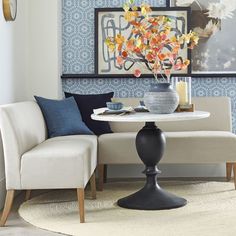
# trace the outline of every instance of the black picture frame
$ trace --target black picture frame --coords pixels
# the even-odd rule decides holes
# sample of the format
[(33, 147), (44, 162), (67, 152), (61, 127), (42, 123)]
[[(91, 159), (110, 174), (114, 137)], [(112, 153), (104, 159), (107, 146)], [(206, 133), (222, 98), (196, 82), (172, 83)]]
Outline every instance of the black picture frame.
[[(191, 67), (191, 77), (196, 78), (207, 78), (211, 77), (216, 78), (223, 78), (232, 77), (236, 77), (236, 72), (230, 72), (225, 73), (224, 71), (220, 71), (216, 73), (214, 72), (210, 72), (198, 73), (193, 71)], [(173, 5), (172, 1), (174, 0), (166, 0), (166, 6), (170, 8), (178, 8), (178, 6)], [(189, 21), (190, 23), (191, 24), (192, 19), (191, 20), (192, 16), (191, 18), (192, 14), (192, 10), (190, 6), (191, 11), (190, 12), (190, 21)], [(190, 27), (191, 30), (191, 25), (190, 24)], [(193, 57), (192, 60), (194, 60)], [(234, 70), (236, 71), (236, 69)]]
[(166, 7), (171, 7), (171, 3), (169, 2), (172, 0), (166, 0)]
[[(87, 75), (84, 77), (89, 78), (135, 78), (133, 74), (99, 74), (98, 69), (98, 43), (99, 45), (98, 38), (99, 33), (98, 28), (99, 21), (98, 18), (100, 12), (123, 12), (125, 11), (121, 8), (95, 8), (95, 40), (94, 38), (95, 46), (95, 52), (94, 56), (95, 66), (95, 74), (93, 75)], [(152, 10), (153, 12), (158, 11), (186, 11), (187, 19), (187, 30), (189, 33), (190, 27), (190, 17), (191, 9), (188, 7), (153, 7)], [(187, 70), (187, 73), (181, 74), (180, 73), (172, 74), (172, 76), (180, 76), (178, 77), (185, 76), (191, 76), (191, 66), (190, 64)], [(140, 78), (152, 78), (153, 76), (151, 73), (149, 74), (142, 74)], [(186, 48), (187, 52), (187, 56), (190, 60), (191, 62), (191, 50)], [(161, 79), (161, 74), (160, 77)]]

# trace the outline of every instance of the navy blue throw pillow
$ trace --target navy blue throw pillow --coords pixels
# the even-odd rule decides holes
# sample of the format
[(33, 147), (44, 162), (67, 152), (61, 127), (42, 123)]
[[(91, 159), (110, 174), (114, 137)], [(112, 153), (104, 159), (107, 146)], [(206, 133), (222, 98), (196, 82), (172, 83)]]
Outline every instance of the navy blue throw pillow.
[(93, 114), (93, 109), (102, 108), (102, 107), (106, 107), (106, 102), (110, 102), (112, 97), (113, 97), (114, 93), (112, 92), (104, 94), (89, 94), (91, 95), (74, 94), (65, 92), (65, 96), (68, 98), (69, 97), (74, 97), (81, 113), (82, 118), (85, 123), (89, 128), (91, 130), (97, 135), (101, 135), (107, 133), (112, 133), (112, 131), (108, 122), (104, 122), (92, 120), (91, 118), (91, 114)]
[(36, 96), (34, 96), (43, 114), (47, 126), (48, 134), (49, 138), (60, 136), (73, 135), (81, 134), (92, 135), (93, 133), (86, 125), (82, 120), (81, 114), (75, 101), (73, 97), (62, 100), (56, 100), (48, 99)]

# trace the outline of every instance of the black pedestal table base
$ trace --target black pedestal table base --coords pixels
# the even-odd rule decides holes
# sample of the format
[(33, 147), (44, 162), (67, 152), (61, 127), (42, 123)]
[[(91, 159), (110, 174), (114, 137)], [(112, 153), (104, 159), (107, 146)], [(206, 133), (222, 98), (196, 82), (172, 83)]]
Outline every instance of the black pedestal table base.
[(137, 151), (146, 168), (144, 172), (147, 176), (145, 185), (142, 189), (135, 193), (127, 197), (118, 200), (118, 205), (123, 208), (143, 210), (159, 210), (176, 208), (184, 206), (187, 202), (184, 198), (178, 197), (173, 194), (167, 192), (160, 187), (157, 182), (157, 174), (161, 172), (158, 170), (157, 165), (161, 159), (163, 155), (166, 143), (164, 134), (161, 130), (157, 128), (154, 122), (147, 122), (145, 126), (141, 129), (137, 135), (136, 140), (136, 145)]

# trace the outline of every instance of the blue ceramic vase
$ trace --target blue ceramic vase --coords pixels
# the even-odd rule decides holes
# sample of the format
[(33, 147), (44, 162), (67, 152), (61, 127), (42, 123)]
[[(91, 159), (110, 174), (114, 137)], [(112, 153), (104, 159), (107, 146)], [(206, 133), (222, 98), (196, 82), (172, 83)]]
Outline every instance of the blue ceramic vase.
[(150, 112), (156, 114), (169, 114), (173, 113), (176, 109), (179, 103), (179, 97), (176, 91), (172, 88), (170, 83), (152, 83), (149, 91), (145, 93), (144, 97), (144, 101), (145, 105)]

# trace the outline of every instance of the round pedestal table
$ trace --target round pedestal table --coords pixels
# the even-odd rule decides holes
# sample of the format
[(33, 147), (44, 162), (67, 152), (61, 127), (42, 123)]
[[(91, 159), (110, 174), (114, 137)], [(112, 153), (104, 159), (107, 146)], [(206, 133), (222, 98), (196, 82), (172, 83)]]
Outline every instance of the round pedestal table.
[(196, 111), (194, 112), (186, 112), (167, 114), (136, 113), (121, 115), (98, 115), (92, 114), (91, 118), (98, 121), (121, 122), (145, 122), (145, 126), (139, 131), (136, 137), (136, 148), (140, 158), (145, 165), (145, 169), (143, 173), (146, 174), (146, 183), (144, 187), (135, 193), (131, 195), (118, 200), (117, 204), (121, 207), (130, 209), (147, 210), (157, 210), (177, 208), (186, 205), (187, 200), (166, 191), (159, 186), (157, 180), (157, 176), (160, 172), (158, 169), (157, 165), (163, 156), (166, 144), (165, 136), (161, 129), (158, 128), (155, 123), (161, 122), (195, 120), (209, 117), (210, 113), (202, 111)]

